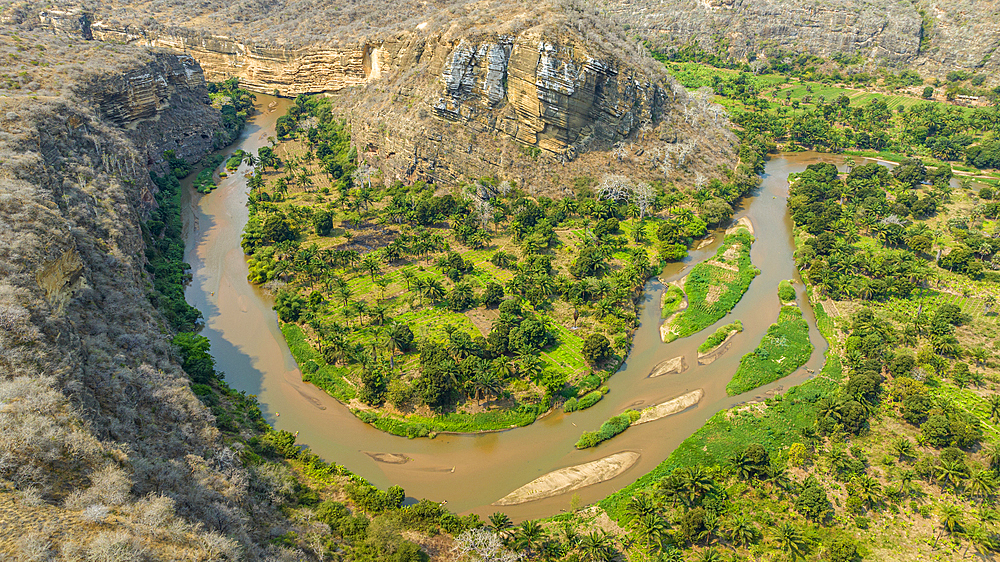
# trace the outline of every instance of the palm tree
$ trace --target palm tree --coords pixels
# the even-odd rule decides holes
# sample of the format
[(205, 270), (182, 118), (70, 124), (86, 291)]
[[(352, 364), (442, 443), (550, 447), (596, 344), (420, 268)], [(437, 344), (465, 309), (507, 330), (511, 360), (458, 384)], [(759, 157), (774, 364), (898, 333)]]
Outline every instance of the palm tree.
[(916, 458), (916, 450), (912, 442), (907, 437), (902, 437), (893, 442), (892, 449), (897, 456), (899, 461), (903, 461), (903, 458)]
[(744, 547), (753, 542), (757, 539), (759, 532), (756, 527), (747, 516), (746, 514), (740, 513), (734, 516), (729, 528), (729, 537), (731, 541)]
[(963, 531), (962, 515), (962, 511), (959, 507), (952, 505), (945, 505), (940, 508), (941, 514), (941, 520), (940, 520), (943, 530), (944, 530), (951, 534)]
[(1000, 443), (990, 443), (988, 446), (984, 447), (984, 456), (991, 470), (996, 472), (1000, 471)]
[[(991, 532), (982, 526), (978, 526), (966, 530), (965, 535), (970, 544), (976, 551), (980, 557), (984, 558), (990, 552), (996, 549), (996, 543)], [(963, 558), (968, 549), (968, 546), (963, 553)]]
[(799, 557), (803, 557), (807, 546), (806, 541), (801, 532), (789, 522), (785, 522), (775, 530), (775, 539), (778, 544), (780, 549), (787, 553), (793, 561)]
[(374, 280), (375, 284), (379, 287), (380, 293), (380, 301), (384, 300), (385, 298), (384, 294), (386, 289), (391, 283), (389, 278), (385, 276), (381, 276)]
[(513, 528), (513, 524), (510, 519), (505, 513), (499, 512), (495, 512), (488, 517), (491, 525), (496, 532), (503, 534), (509, 534), (509, 530)]
[(596, 531), (582, 537), (580, 541), (579, 548), (582, 560), (589, 562), (610, 562), (614, 557), (615, 553), (611, 545), (611, 541), (605, 532), (598, 533)]
[(630, 526), (637, 541), (643, 545), (647, 553), (651, 553), (661, 551), (663, 544), (663, 540), (669, 528), (669, 524), (661, 517), (656, 512), (651, 513), (646, 513), (631, 520)]
[(944, 460), (934, 468), (939, 483), (946, 484), (956, 489), (960, 486), (962, 482), (967, 476), (967, 467), (960, 461), (952, 461)]
[(501, 382), (511, 377), (513, 373), (513, 368), (511, 362), (508, 361), (506, 357), (501, 356), (492, 360), (490, 364), (492, 370), (500, 382)]
[(979, 470), (972, 473), (969, 477), (966, 492), (969, 496), (985, 499), (991, 498), (996, 493), (997, 484), (991, 471), (983, 470)]
[(684, 494), (681, 498), (685, 500), (686, 505), (690, 506), (694, 504), (696, 500), (710, 493), (715, 487), (715, 482), (705, 469), (700, 465), (696, 467), (687, 467), (680, 472), (680, 480)]
[(854, 478), (853, 482), (857, 495), (864, 505), (866, 505), (869, 509), (873, 509), (881, 500), (882, 496), (882, 487), (878, 480), (871, 476), (866, 474), (862, 474)]
[(626, 516), (630, 521), (650, 514), (655, 515), (658, 513), (657, 507), (652, 497), (649, 494), (643, 493), (631, 497), (625, 509)]
[(381, 271), (382, 263), (380, 256), (375, 251), (367, 254), (362, 258), (361, 265), (362, 268), (370, 273), (373, 282), (375, 282), (375, 275)]
[(540, 524), (535, 521), (525, 521), (517, 528), (516, 535), (516, 543), (518, 547), (526, 551), (529, 557), (540, 549), (545, 540), (545, 533)]
[(701, 555), (697, 558), (697, 562), (722, 562), (723, 559), (721, 554), (716, 548), (712, 547), (702, 551)]
[(1000, 394), (996, 394), (989, 396), (988, 401), (990, 407), (990, 411), (991, 419), (996, 424), (1000, 419)]
[(348, 300), (352, 297), (353, 293), (352, 289), (343, 280), (338, 278), (338, 281), (334, 281), (337, 285), (336, 290), (338, 295), (344, 302), (345, 308), (348, 304)]
[(407, 291), (411, 291), (411, 283), (415, 276), (412, 270), (408, 269), (400, 269), (400, 274), (407, 286)]
[(426, 296), (435, 301), (442, 299), (445, 296), (446, 292), (442, 283), (439, 279), (433, 278), (426, 279), (426, 282), (423, 291)]

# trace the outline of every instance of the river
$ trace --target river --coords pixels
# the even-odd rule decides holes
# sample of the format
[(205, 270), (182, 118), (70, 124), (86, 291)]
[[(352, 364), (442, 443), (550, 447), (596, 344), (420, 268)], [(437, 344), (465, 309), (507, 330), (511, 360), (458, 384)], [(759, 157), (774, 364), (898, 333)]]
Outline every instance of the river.
[[(647, 284), (632, 352), (619, 372), (609, 380), (610, 393), (593, 408), (567, 415), (557, 411), (526, 427), (504, 432), (478, 435), (440, 435), (434, 439), (408, 439), (383, 433), (355, 418), (346, 407), (314, 386), (304, 383), (279, 329), (270, 297), (246, 281), (248, 269), (240, 244), (241, 231), (247, 219), (245, 165), (221, 182), (217, 190), (204, 197), (187, 188), (183, 196), (187, 262), (192, 265), (194, 279), (187, 291), (188, 302), (202, 310), (207, 321), (202, 333), (210, 340), (217, 365), (232, 387), (258, 396), (266, 418), (275, 428), (298, 432), (298, 439), (326, 460), (338, 462), (378, 486), (402, 485), (410, 497), (444, 501), (453, 512), (486, 515), (502, 509), (489, 505), (524, 484), (555, 469), (595, 460), (622, 451), (637, 451), (640, 459), (626, 472), (611, 480), (560, 496), (502, 508), (513, 520), (550, 516), (569, 509), (575, 494), (580, 505), (592, 504), (651, 470), (717, 411), (799, 383), (821, 367), (826, 345), (807, 306), (803, 306), (815, 349), (807, 365), (788, 377), (744, 395), (729, 398), (724, 390), (743, 354), (753, 350), (770, 324), (776, 321), (780, 306), (776, 293), (779, 280), (797, 278), (792, 256), (791, 220), (786, 211), (787, 176), (819, 161), (841, 162), (838, 156), (805, 152), (775, 156), (768, 162), (761, 187), (736, 211), (736, 218), (749, 217), (757, 237), (751, 251), (752, 262), (762, 271), (732, 313), (701, 333), (665, 345), (659, 341), (659, 299), (665, 284), (684, 275), (692, 265), (713, 255), (723, 237), (717, 232), (712, 243), (692, 252), (684, 263), (673, 264)], [(674, 416), (634, 427), (593, 449), (578, 451), (573, 446), (583, 430), (596, 430), (604, 420), (629, 408), (656, 404), (698, 388), (705, 389), (704, 399), (696, 406)], [(261, 110), (250, 119), (240, 139), (226, 153), (239, 148), (253, 152), (268, 143), (278, 116), (283, 115), (290, 101), (257, 95)], [(724, 356), (707, 366), (697, 366), (697, 346), (717, 327), (737, 319), (745, 326)], [(680, 374), (646, 378), (657, 362), (684, 354), (689, 368)], [(397, 453), (411, 459), (399, 465), (375, 461), (370, 453)], [(799, 283), (799, 303), (805, 304)]]

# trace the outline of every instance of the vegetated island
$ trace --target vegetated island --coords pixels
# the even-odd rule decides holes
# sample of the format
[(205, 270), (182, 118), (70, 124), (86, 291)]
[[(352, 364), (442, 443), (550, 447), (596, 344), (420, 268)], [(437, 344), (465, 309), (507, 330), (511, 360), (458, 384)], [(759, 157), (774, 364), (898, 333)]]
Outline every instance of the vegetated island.
[(726, 388), (727, 393), (732, 396), (744, 393), (789, 375), (808, 361), (813, 350), (809, 335), (809, 326), (798, 306), (785, 304), (780, 310), (777, 322), (770, 326), (755, 350), (743, 356), (736, 372)]
[(720, 327), (701, 344), (698, 349), (698, 363), (701, 365), (707, 365), (713, 362), (724, 353), (732, 339), (739, 333), (743, 331), (742, 321), (737, 320), (734, 322)]
[(660, 330), (662, 341), (668, 342), (697, 333), (721, 319), (735, 307), (747, 290), (752, 280), (759, 272), (750, 261), (750, 248), (754, 238), (747, 226), (741, 223), (731, 233), (727, 232), (723, 242), (712, 259), (697, 264), (685, 278), (683, 290), (687, 305), (676, 312), (663, 323)]
[[(628, 351), (637, 321), (637, 301), (647, 280), (663, 262), (685, 257), (688, 247), (712, 225), (729, 220), (733, 209), (719, 197), (700, 204), (693, 190), (613, 176), (572, 178), (576, 195), (559, 200), (529, 196), (521, 187), (497, 178), (473, 178), (453, 189), (418, 182), (385, 181), (377, 171), (358, 161), (346, 126), (333, 116), (328, 99), (301, 96), (277, 122), (275, 142), (259, 151), (250, 183), (250, 216), (242, 246), (249, 256), (250, 280), (272, 290), (285, 337), (304, 378), (349, 405), (359, 418), (385, 431), (414, 438), (442, 432), (496, 431), (529, 424), (562, 400), (570, 411), (591, 405), (601, 397), (601, 385), (614, 373)], [(747, 187), (712, 181), (710, 191), (735, 201)], [(749, 237), (744, 233), (734, 236), (749, 248)]]

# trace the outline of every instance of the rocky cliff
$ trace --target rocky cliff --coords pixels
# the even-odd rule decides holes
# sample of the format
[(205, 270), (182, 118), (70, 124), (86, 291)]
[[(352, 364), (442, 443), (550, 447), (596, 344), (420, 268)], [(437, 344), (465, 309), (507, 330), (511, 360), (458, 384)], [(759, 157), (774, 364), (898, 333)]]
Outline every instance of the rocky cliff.
[(805, 0), (613, 0), (607, 4), (608, 12), (633, 32), (659, 46), (675, 45), (695, 42), (712, 51), (721, 50), (739, 58), (763, 53), (774, 47), (795, 53), (808, 52), (827, 57), (837, 54), (856, 55), (876, 66), (916, 67), (929, 74), (942, 75), (954, 69), (974, 70), (995, 75), (1000, 63), (991, 57), (1000, 43), (1000, 3), (992, 0), (836, 0), (821, 2)]
[[(36, 560), (97, 560), (260, 559), (269, 522), (280, 519), (265, 500), (249, 515), (248, 491), (256, 480), (222, 438), (211, 412), (191, 391), (190, 379), (181, 371), (164, 320), (149, 302), (142, 220), (151, 207), (155, 188), (148, 175), (168, 148), (195, 160), (208, 150), (220, 114), (204, 102), (208, 96), (199, 66), (187, 56), (98, 44), (75, 50), (56, 38), (20, 30), (15, 41), (0, 41), (1, 70), (7, 77), (28, 64), (9, 55), (47, 52), (49, 64), (32, 66), (25, 86), (7, 82), (0, 102), (0, 314), (0, 521), (19, 532), (0, 536), (0, 557)], [(61, 89), (40, 96), (44, 83)]]
[(655, 61), (591, 9), (554, 5), (542, 5), (474, 23), (471, 29), (433, 16), (408, 31), (374, 33), (350, 46), (323, 44), (283, 47), (204, 34), (197, 26), (153, 30), (96, 17), (88, 29), (96, 40), (162, 47), (196, 58), (211, 80), (239, 76), (242, 85), (257, 92), (293, 96), (303, 93), (333, 94), (344, 117), (351, 121), (354, 138), (366, 160), (383, 168), (387, 179), (421, 178), (452, 184), (465, 178), (496, 175), (526, 182), (543, 191), (564, 190), (572, 177), (603, 174), (607, 165), (627, 168), (628, 173), (663, 178), (654, 162), (637, 167), (620, 157), (612, 160), (607, 151), (617, 143), (633, 144), (632, 152), (668, 152), (670, 147), (659, 146), (664, 138), (703, 147), (689, 162), (689, 173), (717, 174), (717, 165), (734, 162), (733, 140), (717, 117), (700, 130), (690, 128), (691, 101)]

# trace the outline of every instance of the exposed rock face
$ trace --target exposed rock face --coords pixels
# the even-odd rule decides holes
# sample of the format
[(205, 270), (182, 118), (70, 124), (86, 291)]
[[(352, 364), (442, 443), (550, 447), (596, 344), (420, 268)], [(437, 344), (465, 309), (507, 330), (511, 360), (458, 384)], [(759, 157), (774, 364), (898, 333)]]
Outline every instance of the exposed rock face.
[[(14, 92), (0, 98), (0, 284), (0, 390), (0, 448), (5, 452), (0, 473), (5, 488), (39, 487), (47, 504), (25, 523), (26, 534), (42, 524), (55, 524), (52, 544), (86, 544), (88, 531), (61, 526), (66, 510), (79, 511), (66, 498), (113, 494), (115, 507), (145, 496), (169, 496), (170, 511), (203, 528), (222, 531), (251, 547), (242, 500), (233, 494), (248, 477), (219, 435), (212, 412), (190, 391), (190, 379), (181, 371), (160, 316), (150, 303), (141, 222), (154, 188), (147, 171), (167, 148), (196, 160), (212, 145), (200, 133), (210, 136), (220, 115), (202, 100), (208, 97), (197, 66), (177, 55), (103, 46), (117, 66), (111, 74), (89, 60), (39, 67), (39, 78), (69, 82), (59, 97)], [(112, 531), (131, 529), (110, 518), (101, 525)], [(54, 39), (22, 32), (34, 45)], [(110, 474), (113, 486), (101, 490), (99, 474)], [(0, 551), (10, 552), (10, 537), (0, 538)], [(45, 50), (66, 49), (66, 43), (56, 43)], [(260, 559), (249, 547), (245, 558)], [(184, 535), (189, 544), (201, 540)], [(255, 508), (254, 520), (263, 519)]]
[[(83, 88), (81, 93), (94, 102), (101, 117), (107, 121), (128, 131), (128, 135), (140, 151), (139, 164), (162, 171), (164, 150), (174, 150), (178, 157), (195, 162), (212, 149), (215, 130), (220, 126), (219, 114), (207, 107), (209, 99), (200, 65), (188, 55), (162, 55), (156, 57), (148, 64), (104, 79)], [(104, 158), (121, 159), (121, 154), (105, 154)]]
[(515, 38), (473, 45), (462, 42), (450, 53), (442, 73), (446, 96), (433, 106), (437, 115), (450, 120), (475, 119), (486, 113), (500, 130), (522, 143), (572, 158), (594, 139), (616, 141), (629, 136), (642, 124), (657, 120), (666, 100), (664, 87), (635, 72), (595, 58), (575, 37), (561, 43), (547, 41), (542, 34), (529, 33)]
[[(493, 33), (472, 33), (454, 26), (417, 29), (364, 40), (352, 46), (335, 48), (322, 45), (288, 48), (259, 46), (250, 42), (205, 35), (194, 29), (172, 29), (170, 33), (108, 23), (96, 17), (90, 28), (95, 39), (171, 49), (196, 59), (210, 80), (238, 76), (242, 85), (259, 93), (293, 96), (303, 93), (329, 93), (352, 126), (352, 135), (363, 158), (383, 168), (385, 179), (422, 179), (451, 185), (465, 178), (493, 175), (533, 184), (542, 192), (551, 192), (559, 177), (544, 171), (554, 165), (570, 167), (558, 173), (565, 178), (606, 173), (608, 155), (595, 155), (619, 142), (685, 143), (685, 151), (699, 154), (690, 160), (690, 173), (716, 174), (720, 163), (733, 163), (735, 141), (726, 130), (727, 120), (717, 118), (694, 127), (693, 113), (705, 113), (705, 104), (696, 106), (657, 63), (641, 52), (616, 52), (604, 36), (585, 36), (579, 29), (559, 23), (508, 26)], [(661, 176), (652, 160), (638, 175)], [(632, 164), (617, 157), (615, 163), (635, 171)], [(658, 154), (636, 146), (635, 153)], [(144, 107), (156, 105), (152, 95)], [(684, 151), (655, 149), (663, 153)]]
[(819, 3), (809, 0), (668, 0), (650, 1), (614, 0), (608, 7), (619, 19), (656, 44), (663, 45), (697, 42), (707, 49), (721, 48), (738, 57), (761, 53), (774, 46), (795, 53), (804, 51), (828, 57), (835, 54), (858, 55), (871, 62), (922, 67), (926, 72), (941, 74), (957, 69), (995, 72), (1000, 66), (990, 56), (1000, 43), (1000, 23), (996, 16), (1000, 3), (993, 0), (934, 0), (923, 2), (899, 2), (895, 0), (835, 0)]

